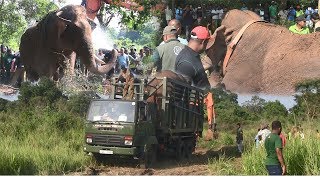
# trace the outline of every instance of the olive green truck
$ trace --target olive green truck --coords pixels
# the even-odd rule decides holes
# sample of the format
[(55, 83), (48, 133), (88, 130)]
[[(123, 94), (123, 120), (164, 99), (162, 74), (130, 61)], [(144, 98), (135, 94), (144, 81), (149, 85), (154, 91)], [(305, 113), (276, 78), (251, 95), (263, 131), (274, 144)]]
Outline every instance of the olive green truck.
[[(170, 153), (179, 160), (183, 158), (189, 158), (195, 149), (197, 137), (202, 136), (204, 115), (203, 108), (204, 95), (201, 89), (165, 77), (163, 78), (156, 78), (160, 83), (156, 86), (152, 86), (147, 89), (148, 84), (143, 81), (134, 84), (134, 96), (133, 100), (123, 100), (122, 93), (124, 84), (118, 83), (113, 83), (110, 99), (98, 100), (92, 100), (88, 112), (85, 127), (85, 140), (84, 151), (93, 155), (98, 160), (101, 158), (107, 158), (111, 156), (127, 156), (141, 160), (140, 164), (147, 168), (152, 167), (155, 163), (158, 155)], [(150, 102), (146, 100), (153, 96), (157, 93), (155, 102)]]

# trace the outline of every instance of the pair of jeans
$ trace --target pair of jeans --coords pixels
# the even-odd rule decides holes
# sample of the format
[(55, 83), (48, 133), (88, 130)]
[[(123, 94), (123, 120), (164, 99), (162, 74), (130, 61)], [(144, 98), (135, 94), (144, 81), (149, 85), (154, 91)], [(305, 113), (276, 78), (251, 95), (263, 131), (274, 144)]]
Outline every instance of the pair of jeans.
[(266, 169), (268, 170), (269, 175), (282, 175), (282, 169), (280, 165), (266, 165)]
[(242, 155), (243, 151), (243, 141), (242, 140), (238, 140), (237, 143), (237, 145), (239, 153), (241, 153)]

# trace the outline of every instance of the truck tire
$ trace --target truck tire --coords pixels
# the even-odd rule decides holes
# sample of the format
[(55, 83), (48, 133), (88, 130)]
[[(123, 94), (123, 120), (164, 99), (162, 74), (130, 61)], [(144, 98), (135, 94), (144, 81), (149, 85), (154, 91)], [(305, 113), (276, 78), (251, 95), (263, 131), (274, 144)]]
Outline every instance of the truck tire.
[(175, 158), (179, 161), (183, 159), (185, 155), (185, 146), (183, 141), (181, 140), (180, 142), (180, 140), (177, 142), (175, 154)]
[(105, 157), (102, 155), (98, 153), (93, 153), (93, 157), (98, 164), (103, 164), (104, 163)]
[(186, 141), (185, 146), (185, 158), (190, 159), (190, 156), (191, 158), (193, 151), (193, 147), (194, 149), (192, 141)]
[(144, 153), (142, 161), (140, 164), (140, 168), (148, 169), (150, 168), (154, 168), (155, 165), (157, 160), (157, 145), (153, 145), (155, 144), (151, 145), (146, 145), (146, 147), (144, 149)]

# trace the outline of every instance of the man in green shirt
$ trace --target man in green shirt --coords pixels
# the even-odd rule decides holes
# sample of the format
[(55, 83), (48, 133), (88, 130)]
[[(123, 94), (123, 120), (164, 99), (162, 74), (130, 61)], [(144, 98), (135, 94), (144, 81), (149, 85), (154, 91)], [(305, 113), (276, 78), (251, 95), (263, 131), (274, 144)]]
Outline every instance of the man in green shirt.
[(273, 2), (272, 0), (271, 5), (269, 8), (270, 20), (271, 23), (275, 23), (277, 19), (277, 17), (278, 11), (277, 13), (278, 9), (277, 11), (277, 6), (274, 0)]
[(296, 17), (298, 17), (302, 15), (304, 15), (304, 11), (302, 10), (300, 5), (297, 5), (296, 8)]
[(302, 15), (296, 18), (296, 24), (289, 27), (289, 31), (290, 31), (297, 34), (309, 34), (310, 32), (309, 28), (307, 27), (306, 26), (306, 17), (305, 19), (304, 15)]
[(284, 175), (286, 172), (286, 167), (284, 161), (282, 150), (283, 146), (282, 145), (282, 141), (279, 135), (280, 135), (282, 129), (281, 122), (279, 121), (273, 121), (272, 124), (272, 133), (271, 133), (266, 137), (265, 142), (265, 147), (267, 155), (266, 158), (265, 162), (266, 168), (268, 171), (269, 175)]
[(177, 29), (173, 26), (166, 26), (163, 31), (163, 36), (164, 44), (160, 44), (155, 50), (153, 54), (152, 58), (154, 62), (154, 66), (157, 68), (157, 72), (159, 72), (163, 70), (168, 70), (175, 71), (175, 64), (176, 58), (180, 52), (181, 50), (185, 48), (185, 45), (178, 41)]

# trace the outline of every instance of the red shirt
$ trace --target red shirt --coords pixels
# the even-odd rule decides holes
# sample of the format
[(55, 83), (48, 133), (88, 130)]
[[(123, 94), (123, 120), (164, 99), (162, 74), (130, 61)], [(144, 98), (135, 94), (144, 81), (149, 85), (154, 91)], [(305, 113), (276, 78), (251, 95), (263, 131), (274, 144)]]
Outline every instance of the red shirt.
[(282, 133), (278, 136), (281, 138), (282, 142), (282, 146), (285, 147), (286, 142), (286, 138)]

